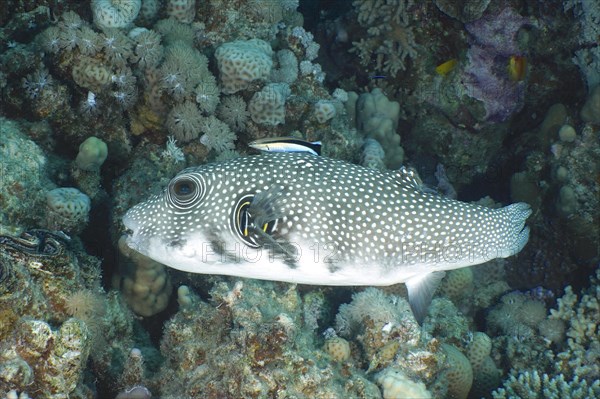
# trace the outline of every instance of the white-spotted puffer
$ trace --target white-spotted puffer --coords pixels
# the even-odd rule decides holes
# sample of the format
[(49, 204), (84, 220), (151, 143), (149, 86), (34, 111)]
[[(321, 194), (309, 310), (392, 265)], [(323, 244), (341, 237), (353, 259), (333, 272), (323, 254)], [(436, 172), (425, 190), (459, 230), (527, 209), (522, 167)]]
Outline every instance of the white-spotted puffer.
[(163, 193), (133, 207), (125, 214), (123, 221), (128, 232), (127, 243), (132, 249), (173, 268), (194, 273), (216, 274), (317, 285), (389, 285), (402, 282), (407, 284), (410, 300), (417, 318), (422, 318), (437, 284), (444, 274), (439, 272), (482, 263), (495, 258), (511, 256), (519, 252), (527, 242), (530, 233), (524, 222), (531, 213), (529, 205), (520, 202), (497, 210), (445, 198), (422, 190), (411, 170), (404, 168), (397, 171), (383, 172), (336, 160), (304, 153), (265, 153), (186, 169), (173, 178)]

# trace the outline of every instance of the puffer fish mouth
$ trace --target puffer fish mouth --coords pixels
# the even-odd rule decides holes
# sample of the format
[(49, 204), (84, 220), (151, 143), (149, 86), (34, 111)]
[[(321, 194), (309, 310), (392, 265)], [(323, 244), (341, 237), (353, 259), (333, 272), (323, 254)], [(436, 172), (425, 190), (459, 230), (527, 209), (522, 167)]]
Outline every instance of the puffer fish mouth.
[(138, 224), (134, 218), (130, 216), (130, 211), (125, 213), (122, 219), (123, 226), (122, 233), (125, 239), (125, 242), (128, 247), (139, 252), (140, 251), (138, 234), (135, 232), (139, 231)]
[(135, 223), (129, 215), (129, 212), (126, 212), (122, 219), (122, 223), (124, 227), (122, 230), (122, 233), (127, 236), (133, 236), (135, 231), (136, 226), (134, 226)]

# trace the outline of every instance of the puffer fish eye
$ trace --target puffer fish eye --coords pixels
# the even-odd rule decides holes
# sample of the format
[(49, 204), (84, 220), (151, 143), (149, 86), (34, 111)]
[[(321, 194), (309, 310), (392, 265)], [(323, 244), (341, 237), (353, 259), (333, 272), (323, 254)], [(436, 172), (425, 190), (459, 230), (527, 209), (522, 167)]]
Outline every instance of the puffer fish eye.
[(176, 182), (173, 186), (173, 192), (180, 198), (185, 198), (189, 196), (194, 194), (195, 188), (193, 182), (185, 180), (183, 180)]
[(187, 175), (177, 176), (170, 182), (168, 191), (167, 192), (167, 196), (170, 203), (176, 207), (182, 209), (187, 209), (192, 207), (200, 201), (204, 195), (205, 191), (204, 189), (205, 185), (201, 177), (196, 175), (191, 174)]

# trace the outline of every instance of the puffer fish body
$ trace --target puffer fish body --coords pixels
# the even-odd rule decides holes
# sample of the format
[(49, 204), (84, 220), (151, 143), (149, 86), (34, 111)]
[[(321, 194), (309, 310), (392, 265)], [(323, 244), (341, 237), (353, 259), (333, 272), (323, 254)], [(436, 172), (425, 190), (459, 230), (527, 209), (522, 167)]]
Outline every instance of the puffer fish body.
[(525, 222), (531, 211), (526, 203), (517, 203), (497, 210), (446, 198), (423, 191), (413, 171), (405, 168), (395, 171), (383, 172), (328, 158), (302, 153), (266, 153), (185, 169), (173, 178), (164, 192), (133, 207), (122, 217), (129, 234), (126, 241), (131, 248), (163, 264), (186, 272), (225, 275), (317, 285), (368, 285), (381, 286), (405, 282), (414, 301), (430, 295), (426, 291), (434, 273), (482, 263), (495, 258), (512, 256), (524, 247), (530, 234)]

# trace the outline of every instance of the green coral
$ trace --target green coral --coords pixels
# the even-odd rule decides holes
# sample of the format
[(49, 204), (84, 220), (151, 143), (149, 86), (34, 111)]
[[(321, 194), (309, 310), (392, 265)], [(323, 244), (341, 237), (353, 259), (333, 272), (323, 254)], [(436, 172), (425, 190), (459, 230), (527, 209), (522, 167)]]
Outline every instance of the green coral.
[(569, 381), (562, 373), (552, 377), (546, 374), (541, 374), (536, 370), (529, 370), (519, 373), (513, 372), (502, 388), (497, 390), (492, 393), (493, 399), (509, 399), (513, 398), (530, 399), (571, 398), (569, 399), (584, 399), (600, 397), (600, 382), (598, 379), (589, 385), (585, 380), (581, 380), (576, 376)]

